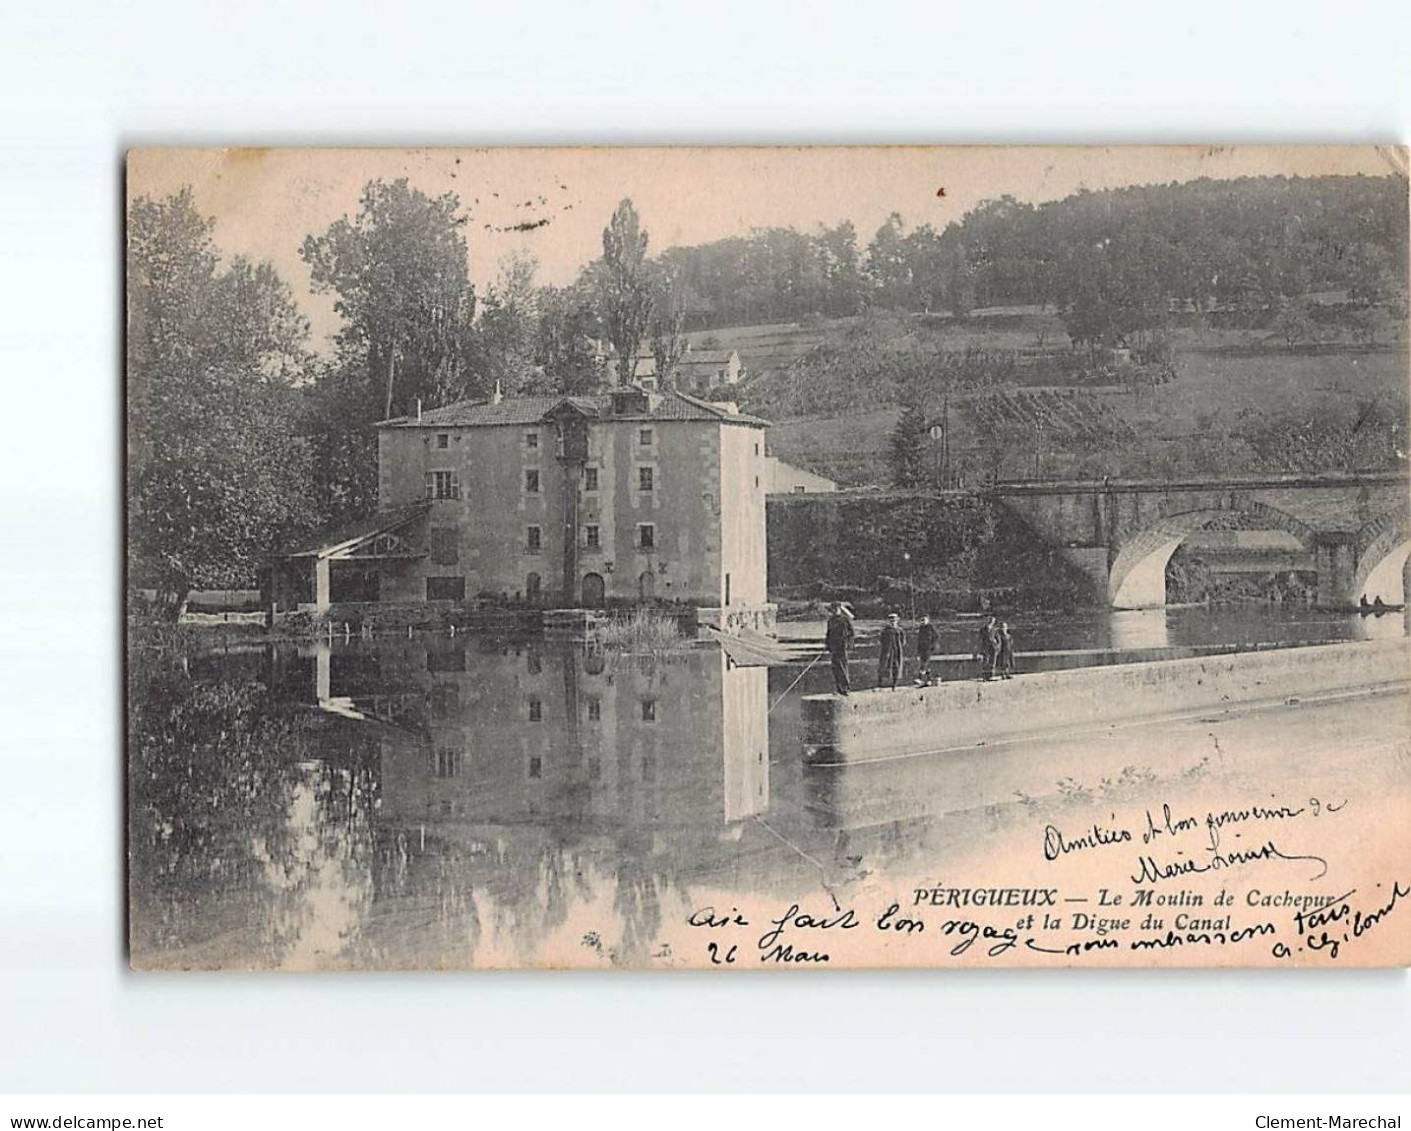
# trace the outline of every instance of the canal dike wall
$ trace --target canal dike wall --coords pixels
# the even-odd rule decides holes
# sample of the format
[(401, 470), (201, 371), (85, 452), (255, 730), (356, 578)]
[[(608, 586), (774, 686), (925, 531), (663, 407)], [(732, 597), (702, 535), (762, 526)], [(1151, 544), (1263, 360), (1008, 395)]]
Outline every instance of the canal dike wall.
[(1005, 681), (954, 681), (931, 687), (857, 691), (846, 698), (830, 694), (806, 696), (801, 703), (805, 761), (815, 765), (860, 763), (981, 746), (1038, 734), (1204, 710), (1219, 710), (1244, 704), (1275, 703), (1329, 693), (1386, 690), (1411, 683), (1411, 639), (1331, 644), (1026, 674)]

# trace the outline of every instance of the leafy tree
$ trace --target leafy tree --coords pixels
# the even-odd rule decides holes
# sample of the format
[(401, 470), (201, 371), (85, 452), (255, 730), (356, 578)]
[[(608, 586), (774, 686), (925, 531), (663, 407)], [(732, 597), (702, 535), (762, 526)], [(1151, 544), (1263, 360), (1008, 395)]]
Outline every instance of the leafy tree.
[(659, 264), (654, 272), (654, 295), (650, 323), (651, 345), (658, 384), (660, 388), (674, 388), (676, 384), (676, 372), (688, 345), (684, 330), (686, 314), (681, 285), (676, 271), (669, 265)]
[(303, 430), (309, 449), (314, 497), (319, 514), (328, 522), (363, 515), (375, 510), (378, 502), (377, 437), (369, 422), (380, 418), (382, 406), (379, 394), (368, 387), (364, 367), (354, 360), (341, 356), (328, 361), (319, 361), (308, 368), (314, 381), (304, 389)]
[(593, 305), (594, 297), (579, 285), (565, 288), (542, 288), (538, 297), (539, 319), (536, 333), (535, 358), (546, 386), (539, 391), (569, 394), (597, 392), (605, 382), (604, 368), (593, 344), (599, 333)]
[(866, 282), (862, 272), (855, 228), (851, 221), (843, 220), (831, 228), (822, 228), (817, 238), (820, 256), (823, 264), (824, 290), (821, 308), (825, 313), (835, 316), (855, 315), (863, 305)]
[(1315, 336), (1316, 328), (1313, 318), (1311, 304), (1305, 295), (1300, 294), (1281, 298), (1279, 302), (1274, 324), (1276, 330), (1288, 347), (1292, 348), (1301, 342), (1309, 341)]
[(908, 309), (911, 298), (912, 275), (902, 216), (894, 212), (878, 230), (868, 247), (865, 271), (873, 286), (877, 304), (885, 309)]
[(903, 403), (902, 411), (890, 437), (889, 461), (894, 485), (901, 488), (914, 488), (929, 484), (931, 477), (928, 455), (928, 425), (924, 408), (920, 398), (913, 393), (908, 393)]
[(538, 262), (534, 257), (515, 253), (501, 261), (498, 280), (488, 288), (475, 328), (473, 352), (475, 370), (484, 386), (493, 388), (498, 383), (504, 395), (515, 396), (537, 389), (542, 383), (536, 364), (535, 352), (539, 318), (539, 293), (533, 284)]
[(345, 321), (336, 339), (344, 361), (361, 369), (382, 419), (412, 411), (418, 397), (436, 406), (465, 397), (471, 382), (465, 363), (467, 337), (474, 312), (475, 296), (468, 280), (468, 255), (459, 198), (452, 192), (431, 199), (401, 178), (391, 183), (375, 180), (364, 186), (359, 214), (337, 220), (322, 235), (306, 237), (300, 251), (310, 269), (314, 291), (337, 293), (335, 308)]
[(600, 317), (617, 355), (616, 362), (618, 384), (629, 385), (634, 379), (638, 349), (648, 329), (652, 313), (652, 286), (646, 259), (648, 235), (641, 227), (639, 217), (630, 199), (622, 199), (602, 234), (603, 256), (594, 266), (593, 275), (597, 291)]
[(930, 224), (923, 224), (905, 237), (903, 250), (907, 261), (911, 287), (910, 298), (912, 306), (928, 312), (943, 303), (948, 287), (947, 254), (941, 237)]
[(128, 373), (130, 558), (133, 581), (158, 589), (170, 614), (179, 617), (191, 588), (249, 585), (259, 561), (284, 538), (315, 521), (308, 449), (295, 433), (299, 397), (292, 384), (304, 370), (307, 327), (284, 283), (267, 264), (254, 265), (237, 258), (223, 270), (210, 234), (214, 222), (200, 215), (188, 188), (164, 200), (138, 197), (129, 208), (127, 262), (129, 289)]
[(956, 317), (964, 317), (972, 311), (975, 305), (975, 289), (974, 274), (966, 257), (961, 251), (957, 250), (949, 254), (945, 284), (945, 297), (947, 306)]

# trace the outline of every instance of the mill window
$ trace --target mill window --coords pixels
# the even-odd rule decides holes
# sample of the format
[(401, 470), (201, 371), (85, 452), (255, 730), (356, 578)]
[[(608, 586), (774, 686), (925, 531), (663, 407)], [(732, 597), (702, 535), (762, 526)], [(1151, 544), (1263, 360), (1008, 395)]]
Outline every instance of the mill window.
[(457, 472), (448, 470), (434, 470), (425, 473), (425, 493), (427, 499), (436, 500), (451, 500), (460, 498), (460, 484)]

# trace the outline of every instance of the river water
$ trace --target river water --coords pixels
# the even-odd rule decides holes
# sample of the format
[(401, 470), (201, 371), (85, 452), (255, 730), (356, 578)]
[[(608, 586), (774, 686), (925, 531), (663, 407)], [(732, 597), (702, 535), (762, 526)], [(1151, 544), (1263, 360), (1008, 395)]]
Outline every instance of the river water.
[[(703, 890), (787, 892), (894, 872), (945, 856), (952, 839), (970, 836), (978, 813), (990, 829), (1046, 796), (1113, 786), (1110, 779), (1081, 784), (1082, 753), (1071, 743), (1030, 744), (984, 756), (1007, 759), (1004, 795), (987, 793), (985, 766), (960, 759), (915, 761), (892, 769), (805, 770), (799, 757), (798, 698), (831, 687), (826, 663), (740, 668), (715, 646), (645, 656), (593, 651), (572, 643), (419, 635), (410, 638), (311, 645), (239, 645), (183, 657), (139, 653), (131, 666), (130, 819), (131, 941), (134, 964), (144, 967), (457, 967), (530, 963), (575, 964), (586, 954), (607, 964), (644, 965), (670, 960), (673, 932)], [(1257, 606), (1013, 619), (1020, 671), (1203, 651), (1403, 635), (1402, 616), (1361, 617)], [(1202, 772), (1205, 761), (1177, 750), (1158, 756), (1149, 735), (1118, 780)], [(972, 677), (973, 619), (941, 624), (946, 678)], [(870, 686), (869, 625), (862, 625), (855, 682)], [(815, 638), (822, 625), (789, 624), (782, 635)]]

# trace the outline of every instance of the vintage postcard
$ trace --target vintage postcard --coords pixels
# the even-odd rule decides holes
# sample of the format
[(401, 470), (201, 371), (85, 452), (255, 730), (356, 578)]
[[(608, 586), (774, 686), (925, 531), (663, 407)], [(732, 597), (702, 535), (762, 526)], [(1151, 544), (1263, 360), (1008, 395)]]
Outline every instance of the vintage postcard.
[(1408, 153), (1400, 147), (996, 148), (136, 149), (126, 161), (128, 916), (131, 965), (151, 969), (778, 969), (1207, 966), (1337, 968), (1411, 963), (1411, 668), (1408, 664)]

